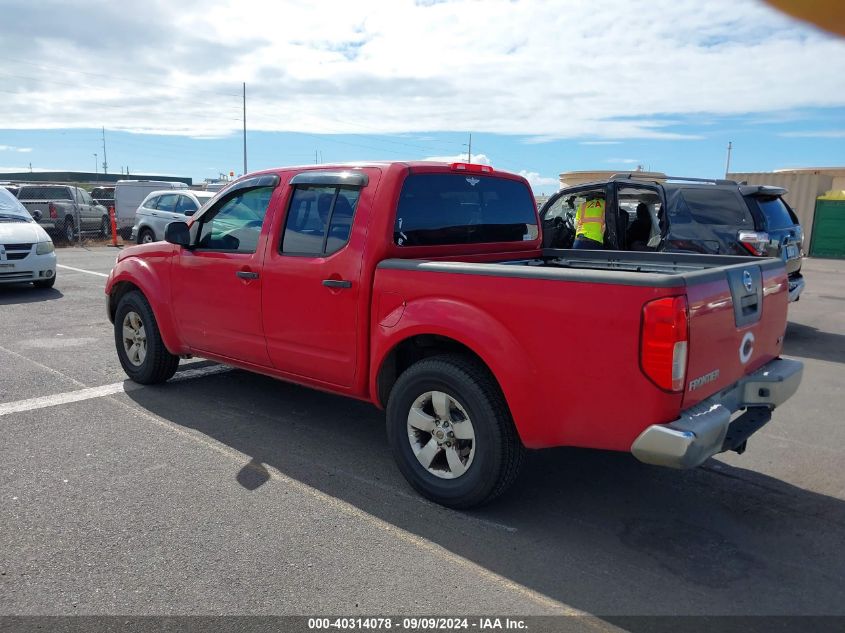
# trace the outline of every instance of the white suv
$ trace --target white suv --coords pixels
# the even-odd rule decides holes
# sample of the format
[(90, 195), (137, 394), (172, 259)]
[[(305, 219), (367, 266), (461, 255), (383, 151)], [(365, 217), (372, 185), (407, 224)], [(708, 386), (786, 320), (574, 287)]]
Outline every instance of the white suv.
[(209, 200), (216, 194), (212, 192), (179, 190), (162, 190), (149, 193), (136, 211), (135, 223), (132, 229), (131, 238), (139, 243), (148, 243), (164, 239), (165, 228), (171, 222), (175, 220), (184, 221), (186, 217), (192, 216)]

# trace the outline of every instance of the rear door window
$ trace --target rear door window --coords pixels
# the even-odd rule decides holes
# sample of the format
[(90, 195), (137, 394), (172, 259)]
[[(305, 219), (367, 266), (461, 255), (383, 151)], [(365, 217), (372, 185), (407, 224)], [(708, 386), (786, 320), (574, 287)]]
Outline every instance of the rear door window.
[(281, 250), (284, 254), (311, 255), (330, 255), (344, 247), (349, 238), (354, 214), (361, 190), (356, 187), (313, 185), (300, 185), (295, 188), (287, 215)]
[(161, 195), (158, 201), (157, 210), (169, 212), (174, 212), (179, 196), (174, 194)]
[(682, 190), (682, 196), (694, 220), (702, 224), (707, 224), (737, 226), (753, 226), (753, 221), (747, 208), (738, 194), (733, 191), (723, 189), (703, 188), (689, 188)]
[(413, 174), (406, 178), (400, 196), (394, 228), (394, 242), (399, 246), (425, 246), (519, 241), (532, 240), (538, 238), (536, 207), (530, 190), (521, 182), (482, 174)]

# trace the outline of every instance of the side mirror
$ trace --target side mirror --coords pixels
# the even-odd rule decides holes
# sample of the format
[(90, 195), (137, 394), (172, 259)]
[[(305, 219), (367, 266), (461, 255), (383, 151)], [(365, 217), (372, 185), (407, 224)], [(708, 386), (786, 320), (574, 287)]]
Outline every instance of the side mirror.
[(184, 215), (187, 217), (193, 216), (196, 212), (197, 211), (193, 209), (189, 209), (184, 211)]
[(191, 239), (189, 227), (186, 222), (174, 221), (168, 224), (165, 229), (165, 240), (169, 243), (178, 245), (184, 248), (189, 248)]
[(34, 210), (31, 215), (36, 222), (37, 222), (41, 220), (43, 216), (41, 211), (39, 210)]

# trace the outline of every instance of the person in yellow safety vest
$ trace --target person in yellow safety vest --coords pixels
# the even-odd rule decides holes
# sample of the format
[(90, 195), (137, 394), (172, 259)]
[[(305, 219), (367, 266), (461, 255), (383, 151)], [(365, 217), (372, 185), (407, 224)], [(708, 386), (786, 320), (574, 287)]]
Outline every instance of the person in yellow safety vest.
[(600, 194), (589, 198), (578, 207), (575, 218), (575, 231), (576, 235), (573, 245), (573, 249), (603, 249), (604, 245), (606, 203), (603, 195)]

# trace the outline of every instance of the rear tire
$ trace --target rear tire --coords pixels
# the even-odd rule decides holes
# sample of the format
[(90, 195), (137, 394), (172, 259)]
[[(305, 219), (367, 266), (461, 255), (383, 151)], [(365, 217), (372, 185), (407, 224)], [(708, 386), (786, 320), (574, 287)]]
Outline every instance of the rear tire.
[(110, 221), (108, 216), (103, 216), (101, 220), (101, 237), (106, 238), (111, 237)]
[(168, 351), (163, 342), (152, 310), (146, 298), (139, 291), (132, 291), (122, 297), (116, 310), (114, 322), (114, 335), (118, 357), (125, 372), (133, 381), (142, 384), (158, 384), (166, 381), (174, 375), (179, 363), (179, 358)]
[[(387, 429), (388, 439), (399, 469), (408, 481), (420, 494), (444, 506), (463, 509), (488, 503), (503, 493), (515, 481), (524, 459), (525, 450), (519, 438), (501, 390), (489, 370), (476, 360), (463, 355), (441, 355), (421, 360), (402, 373), (391, 391), (387, 406)], [(446, 430), (441, 442), (436, 435)], [(428, 426), (429, 431), (419, 429)]]
[(66, 217), (62, 232), (62, 238), (68, 243), (73, 243), (76, 236), (75, 225), (74, 221), (72, 217)]

